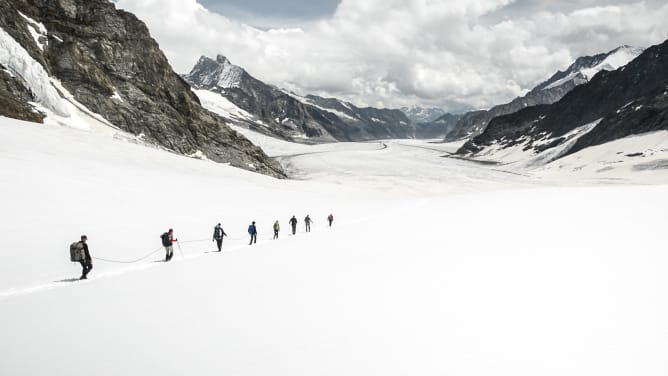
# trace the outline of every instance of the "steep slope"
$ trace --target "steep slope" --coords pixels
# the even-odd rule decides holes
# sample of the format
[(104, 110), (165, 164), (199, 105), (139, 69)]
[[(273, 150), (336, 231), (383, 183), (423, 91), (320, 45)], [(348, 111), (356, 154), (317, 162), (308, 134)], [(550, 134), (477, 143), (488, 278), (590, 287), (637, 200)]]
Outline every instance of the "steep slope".
[[(32, 115), (25, 107), (26, 99), (39, 103), (42, 111), (66, 118), (70, 114), (56, 103), (63, 98), (73, 101), (117, 127), (142, 139), (178, 153), (189, 155), (201, 154), (213, 160), (275, 176), (285, 176), (280, 166), (242, 136), (228, 128), (221, 118), (204, 109), (188, 85), (172, 69), (158, 45), (151, 37), (145, 25), (132, 14), (115, 8), (114, 4), (105, 0), (0, 0), (0, 27), (4, 33), (0, 63), (4, 71), (0, 87), (1, 101), (12, 105), (1, 111), (3, 115), (39, 122), (41, 115)], [(18, 63), (15, 54), (24, 50), (27, 58)], [(40, 72), (41, 82), (31, 76), (36, 70)]]
[(494, 117), (515, 113), (524, 108), (538, 105), (555, 103), (577, 86), (586, 83), (597, 73), (603, 70), (610, 71), (625, 65), (641, 53), (642, 49), (627, 46), (623, 46), (609, 52), (592, 56), (580, 57), (564, 71), (560, 71), (525, 95), (515, 99), (509, 103), (493, 107), (489, 110), (472, 112), (467, 114), (446, 137), (447, 141), (467, 138), (480, 134)]
[(485, 155), (493, 160), (495, 151), (513, 148), (518, 149), (516, 160), (525, 159), (549, 149), (560, 151), (542, 162), (547, 162), (583, 149), (635, 134), (668, 129), (668, 41), (650, 48), (624, 67), (611, 72), (602, 70), (587, 83), (577, 87), (556, 104), (533, 107), (492, 120), (485, 131), (465, 144), (457, 153), (474, 157)]

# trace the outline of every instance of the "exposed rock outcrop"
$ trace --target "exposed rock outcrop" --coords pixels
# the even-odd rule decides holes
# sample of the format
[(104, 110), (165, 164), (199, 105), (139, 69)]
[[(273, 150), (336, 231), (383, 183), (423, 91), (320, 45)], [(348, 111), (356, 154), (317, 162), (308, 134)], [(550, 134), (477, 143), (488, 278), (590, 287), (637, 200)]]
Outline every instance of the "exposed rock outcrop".
[[(200, 152), (211, 160), (230, 163), (235, 166), (278, 177), (285, 176), (280, 165), (243, 137), (228, 127), (221, 118), (204, 109), (185, 81), (173, 71), (157, 43), (152, 39), (146, 26), (132, 14), (115, 8), (114, 4), (106, 0), (0, 0), (0, 26), (26, 49), (32, 58), (43, 66), (50, 76), (57, 78), (79, 103), (124, 130), (165, 148), (186, 155), (191, 155)], [(15, 88), (3, 92), (3, 101), (25, 102), (25, 92)], [(11, 85), (11, 81), (2, 76), (5, 86)]]

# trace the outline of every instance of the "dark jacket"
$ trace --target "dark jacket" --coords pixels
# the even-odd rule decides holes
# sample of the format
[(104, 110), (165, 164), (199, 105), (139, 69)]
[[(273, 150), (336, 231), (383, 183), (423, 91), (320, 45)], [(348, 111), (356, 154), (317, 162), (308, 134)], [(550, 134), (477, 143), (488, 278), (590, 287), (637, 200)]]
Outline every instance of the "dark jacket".
[(289, 222), (292, 226), (296, 226), (298, 221), (297, 220), (295, 217), (292, 217)]
[(83, 247), (84, 253), (84, 258), (86, 263), (90, 263), (92, 262), (92, 258), (89, 252), (89, 250), (88, 246), (85, 242), (81, 242)]
[[(222, 227), (218, 226), (217, 226), (214, 228), (213, 239), (220, 240), (224, 237), (222, 236), (227, 236)], [(219, 230), (221, 231), (218, 231)]]

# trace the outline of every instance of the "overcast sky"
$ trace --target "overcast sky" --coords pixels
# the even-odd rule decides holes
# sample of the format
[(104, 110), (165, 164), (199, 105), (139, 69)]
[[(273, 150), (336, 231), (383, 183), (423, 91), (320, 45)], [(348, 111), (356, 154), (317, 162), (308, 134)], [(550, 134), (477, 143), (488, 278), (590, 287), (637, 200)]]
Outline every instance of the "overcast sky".
[(668, 3), (664, 0), (629, 1), (610, 0), (300, 0), (116, 0), (117, 6), (134, 13), (147, 24), (154, 38), (158, 41), (177, 72), (187, 73), (201, 55), (224, 55), (262, 81), (303, 94), (311, 93), (342, 98), (359, 105), (398, 107), (405, 105), (438, 106), (450, 111), (487, 107), (508, 101), (532, 88), (580, 56), (605, 52), (623, 44), (644, 47), (668, 40)]

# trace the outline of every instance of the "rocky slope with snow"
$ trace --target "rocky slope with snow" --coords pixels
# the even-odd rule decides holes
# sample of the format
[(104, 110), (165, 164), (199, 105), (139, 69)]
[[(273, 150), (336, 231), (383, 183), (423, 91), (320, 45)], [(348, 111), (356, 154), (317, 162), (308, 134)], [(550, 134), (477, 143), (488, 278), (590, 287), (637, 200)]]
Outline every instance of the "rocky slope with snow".
[[(324, 98), (312, 95), (300, 96), (294, 93), (278, 89), (255, 78), (242, 68), (231, 63), (226, 57), (220, 55), (214, 60), (203, 55), (190, 72), (182, 77), (202, 96), (210, 97), (211, 102), (221, 102), (212, 98), (205, 91), (217, 94), (239, 109), (231, 109), (229, 119), (239, 125), (265, 134), (289, 140), (302, 142), (345, 141), (360, 141), (378, 139), (413, 137), (414, 129), (412, 122), (399, 110), (368, 108), (360, 108), (350, 103), (333, 98)], [(233, 116), (241, 111), (245, 113), (245, 117)]]
[(514, 160), (528, 159), (539, 154), (546, 155), (540, 162), (544, 163), (576, 152), (588, 147), (601, 144), (633, 135), (668, 129), (668, 40), (662, 44), (650, 48), (622, 68), (612, 71), (602, 70), (585, 84), (578, 86), (554, 104), (531, 107), (512, 114), (493, 119), (482, 133), (469, 141), (457, 152), (461, 155), (495, 160), (495, 155), (515, 150)]
[(488, 110), (467, 113), (446, 137), (446, 140), (456, 140), (468, 138), (480, 134), (491, 121), (496, 117), (514, 113), (525, 108), (538, 105), (555, 103), (576, 87), (589, 81), (600, 71), (611, 71), (623, 66), (640, 54), (643, 50), (627, 46), (623, 46), (609, 52), (591, 56), (580, 57), (564, 71), (560, 71), (525, 95), (517, 98), (509, 103), (496, 106)]
[(115, 9), (114, 3), (104, 0), (0, 0), (0, 114), (26, 120), (41, 121), (45, 115), (68, 118), (72, 112), (66, 108), (72, 105), (104, 120), (108, 123), (134, 135), (143, 142), (151, 143), (181, 154), (203, 156), (212, 160), (274, 176), (285, 176), (280, 165), (243, 137), (228, 127), (220, 117), (204, 109), (188, 85), (173, 71), (164, 55), (144, 24), (130, 13)]

